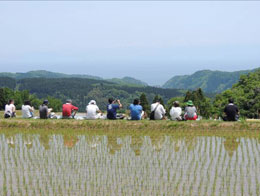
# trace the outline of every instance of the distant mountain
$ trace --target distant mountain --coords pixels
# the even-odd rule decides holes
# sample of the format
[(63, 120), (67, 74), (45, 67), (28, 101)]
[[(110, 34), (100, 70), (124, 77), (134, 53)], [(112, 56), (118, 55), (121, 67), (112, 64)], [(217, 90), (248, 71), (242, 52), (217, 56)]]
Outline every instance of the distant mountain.
[(35, 70), (37, 71), (32, 71), (24, 73), (12, 73), (4, 72), (0, 73), (0, 77), (9, 77), (17, 79), (32, 78), (84, 78), (93, 79), (102, 80), (102, 78), (100, 77), (88, 75), (72, 74), (66, 74), (53, 72), (42, 70)]
[(238, 82), (241, 75), (246, 74), (247, 74), (256, 70), (256, 69), (252, 70), (247, 70), (231, 72), (217, 71), (206, 70), (198, 71), (191, 75), (175, 76), (166, 82), (163, 86), (165, 88), (184, 89), (188, 89), (193, 90), (199, 88), (208, 93), (219, 93), (227, 89), (232, 87), (232, 85)]
[(101, 77), (89, 75), (79, 74), (69, 74), (59, 73), (42, 70), (38, 70), (34, 71), (30, 71), (25, 73), (14, 73), (4, 72), (0, 73), (0, 77), (6, 77), (13, 78), (19, 80), (19, 79), (34, 78), (83, 78), (87, 79), (104, 80), (114, 83), (122, 85), (139, 86), (148, 86), (148, 84), (137, 79), (130, 77), (125, 77), (121, 79), (120, 78), (104, 79)]
[(113, 97), (117, 99), (120, 99), (124, 107), (123, 109), (126, 110), (131, 103), (132, 103), (134, 99), (139, 97), (142, 93), (146, 94), (147, 98), (151, 103), (156, 95), (160, 95), (166, 103), (170, 98), (178, 96), (184, 96), (184, 90), (172, 89), (159, 88), (148, 86), (139, 86), (123, 85), (114, 83), (104, 80), (99, 80), (83, 78), (40, 78), (31, 78), (19, 79), (4, 77), (0, 77), (0, 87), (7, 87), (18, 90), (27, 90), (31, 93), (36, 95), (38, 98), (43, 99), (49, 96), (57, 98), (64, 102), (67, 98), (72, 99), (74, 104), (80, 107), (80, 111), (84, 112), (87, 104), (90, 100), (95, 99), (99, 105), (100, 109), (105, 110), (106, 108), (108, 98)]
[(140, 80), (130, 77), (125, 77), (121, 79), (119, 78), (117, 78), (107, 79), (107, 81), (123, 85), (141, 86), (148, 86), (148, 84)]

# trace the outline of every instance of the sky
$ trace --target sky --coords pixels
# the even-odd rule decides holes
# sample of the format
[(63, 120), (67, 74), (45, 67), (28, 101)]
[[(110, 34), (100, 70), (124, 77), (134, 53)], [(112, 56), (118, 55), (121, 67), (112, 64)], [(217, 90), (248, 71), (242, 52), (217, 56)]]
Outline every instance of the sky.
[(191, 74), (199, 70), (208, 69), (212, 70), (231, 71), (250, 69), (260, 67), (260, 1), (230, 1), (226, 2), (222, 1), (144, 1), (140, 2), (136, 1), (44, 1), (37, 2), (27, 1), (4, 1), (0, 2), (0, 72), (25, 72), (33, 70), (44, 70), (72, 74), (88, 74), (108, 78), (130, 76), (144, 81), (152, 85), (161, 85), (175, 75)]

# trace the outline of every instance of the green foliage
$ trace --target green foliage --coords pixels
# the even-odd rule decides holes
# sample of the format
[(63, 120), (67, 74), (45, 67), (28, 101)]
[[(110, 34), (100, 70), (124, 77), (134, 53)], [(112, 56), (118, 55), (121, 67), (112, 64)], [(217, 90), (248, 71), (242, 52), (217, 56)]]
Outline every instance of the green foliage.
[(169, 109), (170, 110), (173, 105), (173, 104), (175, 101), (179, 101), (180, 105), (181, 108), (185, 108), (186, 104), (184, 101), (184, 98), (186, 97), (175, 97), (171, 98), (169, 101), (168, 99), (167, 106)]
[(53, 112), (58, 112), (62, 110), (62, 101), (53, 97), (49, 96), (48, 95), (47, 99), (49, 102), (49, 103), (48, 107), (53, 109)]
[(16, 80), (12, 78), (8, 77), (0, 77), (0, 87), (8, 87), (6, 88), (14, 89), (16, 86)]
[(91, 99), (95, 99), (98, 105), (101, 110), (106, 110), (107, 98), (112, 97), (116, 99), (120, 99), (123, 106), (122, 112), (124, 112), (133, 101), (136, 97), (140, 97), (142, 93), (145, 93), (147, 98), (148, 102), (151, 102), (155, 95), (160, 95), (162, 102), (166, 101), (172, 97), (179, 96), (183, 95), (183, 91), (174, 89), (165, 89), (147, 86), (138, 86), (121, 85), (102, 80), (98, 80), (77, 78), (47, 78), (29, 78), (27, 79), (17, 80), (17, 86), (21, 90), (27, 90), (31, 93), (42, 99), (49, 95), (56, 98), (61, 100), (63, 102), (69, 98), (73, 100), (73, 104), (79, 107), (79, 109), (81, 112), (85, 111), (86, 106)]
[(192, 75), (176, 76), (167, 81), (163, 86), (163, 87), (168, 88), (187, 89), (194, 90), (200, 88), (204, 91), (208, 93), (219, 93), (227, 89), (233, 87), (231, 86), (237, 82), (238, 82), (240, 76), (244, 74), (246, 74), (256, 70), (250, 70), (231, 72), (213, 71), (207, 70), (204, 70), (193, 73)]
[(53, 72), (42, 70), (37, 70), (35, 71), (31, 71), (24, 73), (10, 73), (4, 72), (0, 73), (0, 77), (7, 77), (16, 79), (33, 78), (86, 78), (95, 79), (99, 79), (101, 80), (102, 78), (94, 76), (89, 75), (71, 74), (66, 74)]
[[(31, 103), (33, 107), (38, 109), (41, 104), (42, 104), (43, 100), (44, 99), (38, 99), (36, 95), (34, 94), (29, 94), (29, 91), (26, 90), (22, 91), (15, 91), (8, 88), (0, 88), (0, 110), (4, 110), (6, 104), (7, 104), (10, 99), (14, 99), (16, 107), (16, 109), (20, 110), (24, 102), (24, 101), (28, 100), (32, 102)], [(46, 97), (49, 101), (49, 107), (53, 108), (53, 111), (61, 111), (62, 102), (59, 100), (50, 96)]]
[(134, 79), (136, 78), (129, 77), (125, 77), (121, 79), (120, 78), (116, 78), (108, 79), (106, 80), (108, 81), (122, 85), (138, 86), (148, 86), (148, 84), (140, 80)]
[(165, 107), (164, 102), (161, 96), (157, 94), (154, 98), (153, 101), (153, 103), (156, 103), (157, 101), (161, 102), (159, 103)]
[(150, 106), (146, 96), (145, 93), (142, 93), (140, 97), (140, 101), (143, 108), (143, 112), (144, 110), (148, 115), (150, 112)]
[(218, 115), (222, 115), (224, 107), (228, 102), (228, 98), (232, 98), (240, 110), (240, 114), (242, 117), (255, 118), (259, 118), (260, 106), (260, 69), (259, 69), (254, 72), (246, 75), (241, 76), (239, 82), (233, 86), (230, 90), (227, 90), (220, 94), (216, 96), (216, 98), (214, 102), (214, 112), (218, 114)]

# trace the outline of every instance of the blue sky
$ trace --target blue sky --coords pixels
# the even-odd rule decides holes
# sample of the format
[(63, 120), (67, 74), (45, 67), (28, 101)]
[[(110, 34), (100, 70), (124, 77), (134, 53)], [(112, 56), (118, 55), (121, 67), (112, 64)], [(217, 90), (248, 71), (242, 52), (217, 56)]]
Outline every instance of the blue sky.
[(260, 67), (260, 2), (232, 1), (227, 2), (195, 1), (184, 2), (174, 1), (145, 1), (141, 2), (135, 1), (106, 1), (100, 2), (79, 1), (75, 2), (71, 1), (9, 2), (0, 2), (0, 72), (23, 72), (41, 69), (65, 73), (75, 73), (95, 75), (106, 78), (130, 76), (140, 79), (153, 85), (160, 85), (175, 75), (191, 74), (198, 70), (205, 69), (231, 71)]

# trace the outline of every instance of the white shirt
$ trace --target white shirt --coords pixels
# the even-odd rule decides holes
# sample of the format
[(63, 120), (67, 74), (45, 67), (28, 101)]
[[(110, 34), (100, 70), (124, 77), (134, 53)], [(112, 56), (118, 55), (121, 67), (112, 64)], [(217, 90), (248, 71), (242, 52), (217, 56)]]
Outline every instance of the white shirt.
[(155, 110), (155, 114), (154, 116), (155, 120), (159, 120), (163, 118), (163, 117), (166, 113), (166, 111), (163, 106), (164, 105), (159, 104), (159, 105), (157, 108), (158, 103), (153, 103), (151, 106), (151, 111), (154, 111), (157, 106), (156, 112)]
[(28, 105), (22, 105), (22, 117), (25, 118), (31, 118), (33, 115), (31, 111), (32, 110), (34, 109), (30, 106)]
[(97, 113), (99, 110), (98, 106), (93, 104), (89, 104), (91, 105), (87, 105), (86, 108), (86, 113), (87, 111), (86, 118), (89, 119), (96, 119), (97, 117)]
[(6, 104), (5, 107), (5, 114), (10, 114), (11, 115), (15, 109), (15, 108), (14, 104)]
[(181, 107), (172, 107), (170, 111), (170, 115), (172, 120), (175, 120), (179, 117), (181, 117), (182, 110)]

